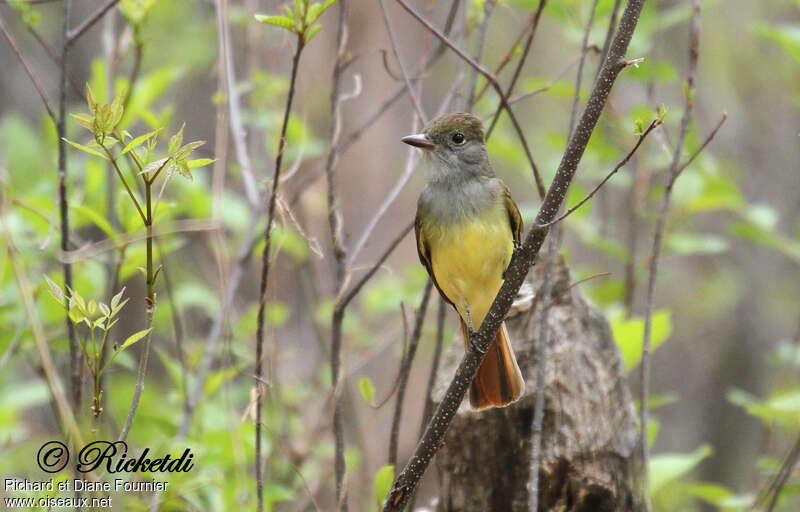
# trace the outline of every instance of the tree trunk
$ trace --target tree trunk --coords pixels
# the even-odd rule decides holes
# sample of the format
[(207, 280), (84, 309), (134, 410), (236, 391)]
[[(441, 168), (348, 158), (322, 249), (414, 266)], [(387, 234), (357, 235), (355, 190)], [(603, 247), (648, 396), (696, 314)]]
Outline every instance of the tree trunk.
[[(555, 266), (548, 320), (549, 335), (546, 368), (538, 511), (589, 512), (633, 511), (641, 498), (636, 476), (638, 467), (635, 413), (619, 351), (612, 338), (608, 323), (599, 311), (591, 306), (576, 287), (570, 288), (570, 275), (562, 261)], [(537, 360), (534, 354), (535, 336), (539, 331), (543, 263), (534, 268), (528, 280), (536, 294), (515, 304), (507, 324), (521, 370), (526, 380), (526, 393), (520, 401), (507, 408), (472, 412), (465, 400), (450, 428), (437, 460), (440, 480), (437, 510), (444, 512), (512, 512), (529, 510), (529, 487), (532, 463), (531, 437), (532, 433)], [(455, 343), (445, 362), (436, 388), (435, 399), (440, 400), (461, 356), (462, 343)]]

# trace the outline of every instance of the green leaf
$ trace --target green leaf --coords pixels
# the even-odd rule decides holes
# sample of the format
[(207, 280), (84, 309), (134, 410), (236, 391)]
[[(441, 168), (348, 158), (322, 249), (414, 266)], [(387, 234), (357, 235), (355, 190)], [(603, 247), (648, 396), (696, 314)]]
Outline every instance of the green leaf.
[(108, 161), (109, 160), (106, 156), (99, 152), (93, 149), (81, 144), (69, 140), (65, 138), (62, 139), (72, 146), (80, 150)]
[(44, 278), (49, 288), (48, 292), (57, 302), (63, 306), (65, 305), (65, 296), (63, 291), (59, 285), (58, 285), (48, 277), (44, 275)]
[(170, 158), (163, 158), (149, 163), (139, 174), (148, 175), (152, 172), (157, 170), (167, 163)]
[(157, 129), (150, 132), (135, 138), (128, 143), (119, 154), (119, 157), (123, 156), (132, 150), (146, 142), (151, 138), (155, 136), (161, 129)]
[(728, 242), (724, 238), (711, 234), (680, 232), (670, 233), (664, 242), (665, 251), (674, 253), (687, 254), (716, 254), (725, 252), (728, 248)]
[(359, 380), (359, 390), (364, 400), (372, 407), (376, 406), (375, 405), (374, 399), (375, 395), (375, 388), (374, 384), (370, 378), (366, 377), (361, 377)]
[(282, 485), (274, 483), (266, 483), (264, 489), (264, 499), (269, 503), (291, 501), (296, 498), (292, 490)]
[(176, 151), (174, 157), (177, 160), (182, 160), (186, 158), (196, 149), (204, 145), (206, 141), (195, 141), (186, 144)]
[(284, 16), (266, 15), (260, 15), (258, 14), (254, 16), (256, 20), (262, 23), (281, 27), (290, 30), (294, 30), (295, 24), (293, 19)]
[(709, 445), (703, 445), (693, 452), (688, 454), (661, 454), (651, 457), (649, 466), (650, 474), (649, 493), (654, 494), (669, 484), (684, 476), (697, 466), (701, 461), (711, 455), (713, 451)]
[(659, 105), (657, 113), (658, 119), (658, 120), (663, 122), (665, 118), (668, 111), (665, 105), (663, 103)]
[(105, 234), (112, 238), (118, 237), (118, 233), (113, 228), (110, 222), (102, 215), (85, 205), (72, 203), (69, 208), (81, 215), (101, 229)]
[(374, 489), (376, 502), (379, 508), (381, 507), (388, 496), (390, 490), (393, 482), (394, 481), (395, 471), (394, 465), (389, 464), (384, 466), (377, 471), (374, 478)]
[(305, 42), (306, 40), (306, 43), (310, 42), (316, 35), (322, 27), (322, 26), (323, 25), (317, 24), (310, 27), (307, 32)]
[(83, 127), (92, 132), (94, 131), (94, 116), (87, 114), (71, 114), (72, 117)]
[(195, 159), (186, 161), (187, 166), (191, 169), (206, 166), (214, 163), (217, 159), (203, 158)]
[(148, 328), (135, 333), (129, 336), (123, 343), (117, 351), (121, 351), (129, 347), (139, 341), (147, 335), (151, 330), (151, 328)]
[(761, 22), (755, 23), (755, 33), (779, 45), (784, 51), (788, 55), (798, 63), (800, 63), (800, 26), (787, 25), (783, 26), (775, 26)]
[(168, 147), (168, 155), (172, 156), (176, 154), (180, 148), (183, 142), (183, 132), (185, 127), (185, 123), (183, 123), (177, 133), (171, 137)]
[[(641, 361), (644, 333), (644, 318), (640, 317), (626, 318), (621, 314), (611, 319), (612, 334), (621, 351), (626, 371), (630, 371)], [(653, 313), (651, 331), (651, 352), (655, 351), (671, 334), (672, 328), (670, 310), (660, 310)]]

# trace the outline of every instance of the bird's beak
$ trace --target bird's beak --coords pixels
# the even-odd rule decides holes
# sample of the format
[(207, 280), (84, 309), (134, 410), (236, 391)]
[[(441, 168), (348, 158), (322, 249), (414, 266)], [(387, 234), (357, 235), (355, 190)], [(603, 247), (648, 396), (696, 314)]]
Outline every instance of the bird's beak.
[(412, 146), (427, 150), (435, 148), (435, 144), (423, 133), (419, 134), (409, 135), (402, 138), (401, 141)]

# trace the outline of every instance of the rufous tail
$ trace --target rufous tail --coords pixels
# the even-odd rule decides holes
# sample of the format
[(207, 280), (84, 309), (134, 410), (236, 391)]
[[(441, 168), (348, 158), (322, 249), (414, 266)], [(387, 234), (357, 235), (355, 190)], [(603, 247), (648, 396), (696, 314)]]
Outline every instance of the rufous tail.
[[(478, 371), (471, 385), (469, 393), (470, 405), (477, 410), (493, 407), (505, 407), (521, 398), (524, 392), (525, 384), (509, 340), (505, 322), (498, 331), (494, 340), (490, 345)], [(465, 345), (469, 346), (466, 324), (462, 320), (461, 327), (464, 335)]]

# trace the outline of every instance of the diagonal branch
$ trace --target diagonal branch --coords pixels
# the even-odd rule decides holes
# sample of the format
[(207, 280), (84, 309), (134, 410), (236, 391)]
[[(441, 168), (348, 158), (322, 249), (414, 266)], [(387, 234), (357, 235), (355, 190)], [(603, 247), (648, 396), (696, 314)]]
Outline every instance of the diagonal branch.
[(655, 119), (639, 137), (637, 142), (629, 152), (595, 188), (575, 205), (558, 217), (551, 221), (540, 227), (548, 227), (560, 222), (570, 215), (593, 197), (617, 171), (627, 164), (649, 134), (649, 133), (662, 124), (661, 120)]
[[(689, 61), (685, 91), (684, 110), (681, 121), (679, 134), (673, 155), (668, 177), (661, 204), (655, 230), (650, 262), (645, 304), (644, 327), (640, 380), (640, 428), (639, 447), (641, 451), (643, 486), (647, 489), (648, 481), (649, 447), (647, 438), (648, 426), (648, 403), (650, 388), (650, 354), (655, 287), (666, 219), (670, 206), (672, 191), (677, 178), (683, 169), (680, 164), (684, 144), (693, 111), (695, 96), (695, 82), (699, 52), (700, 8), (699, 0), (692, 0), (692, 13), (689, 37)], [(649, 510), (649, 502), (644, 504), (645, 510)]]
[(388, 15), (385, 5), (385, 0), (379, 0), (382, 16), (390, 39), (393, 55), (398, 63), (407, 93), (410, 97), (413, 105), (418, 117), (422, 120), (423, 124), (427, 122), (427, 117), (420, 100), (414, 89), (412, 82), (407, 69), (400, 55), (398, 47), (398, 43), (391, 24)]
[[(431, 461), (441, 445), (445, 434), (490, 344), (511, 306), (516, 295), (539, 252), (549, 230), (538, 226), (552, 221), (557, 215), (580, 161), (618, 75), (625, 67), (625, 56), (645, 0), (629, 0), (598, 80), (592, 90), (586, 107), (581, 116), (576, 129), (571, 135), (568, 145), (537, 216), (534, 227), (528, 232), (522, 245), (515, 253), (506, 272), (505, 280), (479, 330), (470, 335), (470, 349), (466, 352), (444, 397), (430, 421), (410, 460), (395, 481), (383, 508), (384, 512), (401, 511), (410, 498)], [(430, 30), (435, 30), (425, 21)]]
[(87, 31), (93, 26), (112, 8), (120, 1), (118, 0), (108, 0), (104, 5), (99, 8), (93, 13), (80, 25), (74, 29), (68, 32), (66, 40), (66, 45), (71, 46)]
[(9, 44), (22, 65), (40, 97), (49, 116), (53, 121), (57, 123), (57, 119), (43, 88), (37, 77), (17, 45), (12, 35), (5, 24), (4, 19), (0, 15), (0, 30)]
[(286, 145), (286, 137), (290, 115), (296, 90), (296, 82), (301, 54), (305, 46), (305, 41), (302, 34), (298, 34), (295, 52), (293, 58), (288, 92), (283, 116), (272, 184), (272, 188), (267, 207), (267, 221), (264, 234), (265, 243), (262, 254), (262, 267), (259, 292), (259, 306), (257, 315), (255, 375), (256, 385), (255, 451), (256, 455), (254, 463), (256, 476), (257, 498), (257, 510), (262, 511), (264, 507), (264, 478), (261, 466), (262, 442), (261, 437), (262, 423), (261, 425), (263, 374), (263, 347), (265, 335), (265, 313), (267, 298), (267, 288), (269, 276), (272, 229), (275, 218), (278, 189)]
[[(512, 94), (528, 56), (531, 47), (536, 33), (543, 10), (547, 4), (547, 0), (540, 0), (539, 5), (532, 17), (531, 22), (531, 28), (522, 53), (517, 66), (511, 80), (505, 92), (506, 98), (510, 98)], [(499, 119), (503, 106), (502, 102), (497, 108), (492, 118), (492, 122), (487, 131), (486, 139), (490, 137)], [(512, 104), (509, 100), (508, 105)]]

